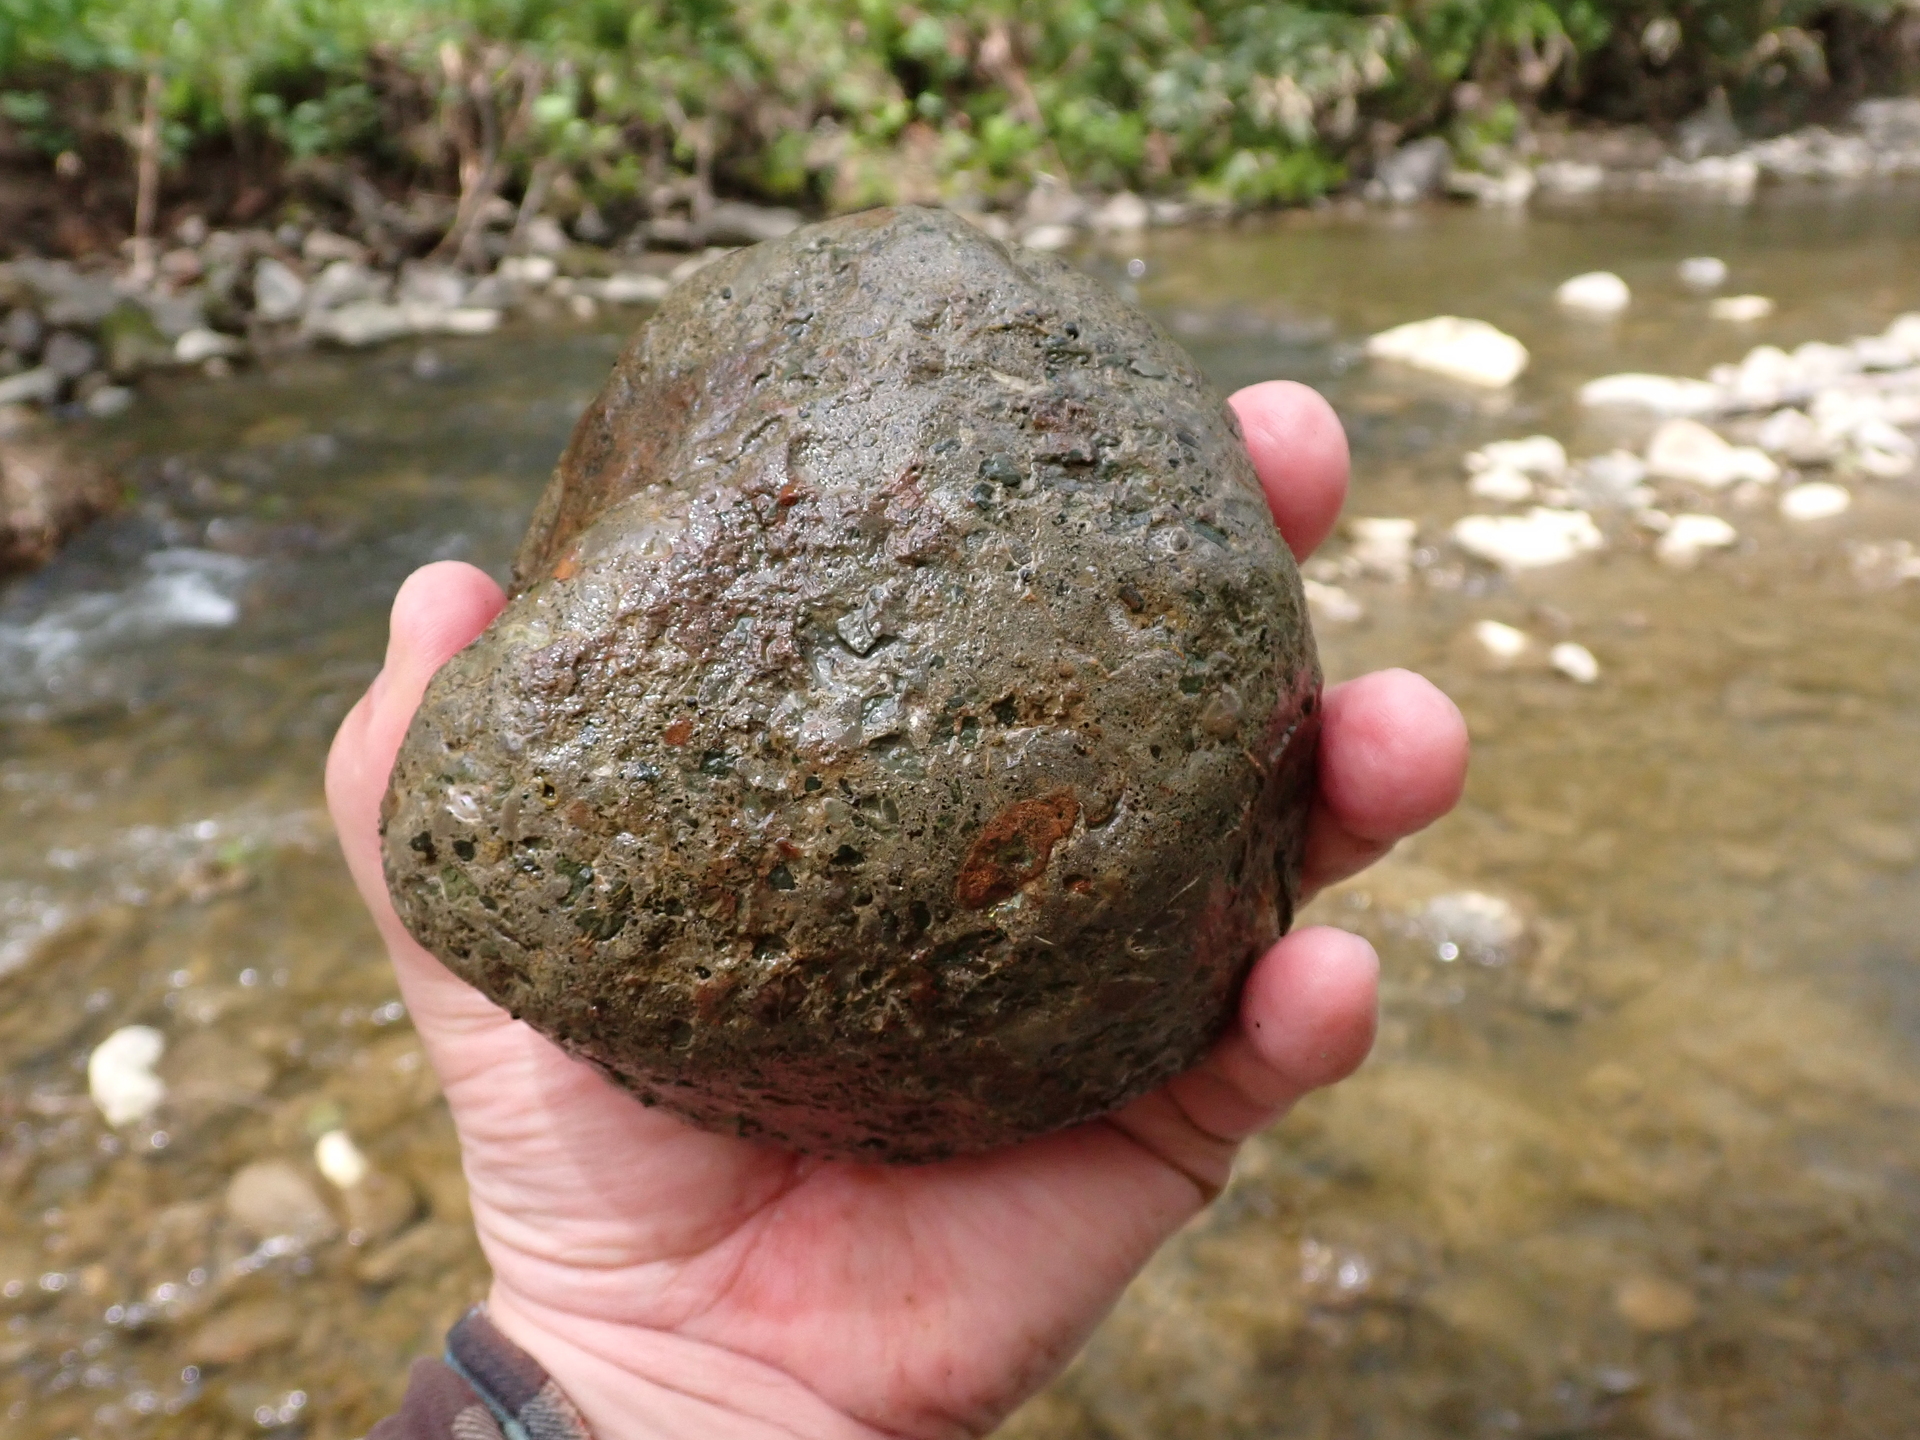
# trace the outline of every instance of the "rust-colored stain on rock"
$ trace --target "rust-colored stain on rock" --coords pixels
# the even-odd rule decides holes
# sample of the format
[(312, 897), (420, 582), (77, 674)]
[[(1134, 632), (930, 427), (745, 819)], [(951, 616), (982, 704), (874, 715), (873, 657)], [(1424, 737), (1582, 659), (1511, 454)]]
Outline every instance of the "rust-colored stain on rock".
[(386, 880), (403, 923), (456, 973), (638, 1097), (706, 1127), (835, 1156), (914, 1162), (1001, 1145), (1104, 1113), (1189, 1067), (1230, 1022), (1248, 966), (1291, 922), (1313, 773), (1319, 675), (1301, 587), (1228, 409), (1174, 342), (1112, 292), (1058, 258), (1005, 247), (953, 215), (901, 208), (836, 220), (716, 260), (674, 290), (630, 344), (570, 440), (518, 552), (508, 608), (434, 678), (398, 755), (382, 817)]
[(970, 909), (982, 908), (1009, 896), (1044, 872), (1055, 845), (1071, 830), (1080, 808), (1070, 791), (1061, 790), (1043, 798), (1022, 801), (1006, 808), (984, 827), (969, 850), (955, 886), (955, 901)]

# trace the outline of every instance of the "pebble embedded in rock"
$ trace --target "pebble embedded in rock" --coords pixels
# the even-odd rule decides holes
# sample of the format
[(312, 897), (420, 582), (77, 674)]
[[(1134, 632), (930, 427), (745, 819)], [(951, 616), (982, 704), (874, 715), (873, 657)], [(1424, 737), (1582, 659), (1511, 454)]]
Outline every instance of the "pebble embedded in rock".
[(1312, 765), (1318, 677), (1300, 584), (1228, 411), (1164, 334), (1103, 287), (1054, 258), (1008, 250), (956, 216), (906, 209), (854, 215), (713, 261), (668, 296), (578, 427), (519, 556), (509, 609), (435, 678), (402, 749), (383, 814), (387, 876), (402, 918), (455, 971), (642, 1097), (703, 1124), (834, 1154), (904, 1160), (982, 1149), (1103, 1113), (1191, 1064), (1229, 1019), (1246, 966), (1289, 922)]
[(133, 1123), (151, 1115), (166, 1098), (166, 1086), (154, 1070), (165, 1049), (165, 1037), (153, 1027), (134, 1025), (115, 1030), (90, 1053), (87, 1066), (89, 1094), (108, 1124), (117, 1127)]

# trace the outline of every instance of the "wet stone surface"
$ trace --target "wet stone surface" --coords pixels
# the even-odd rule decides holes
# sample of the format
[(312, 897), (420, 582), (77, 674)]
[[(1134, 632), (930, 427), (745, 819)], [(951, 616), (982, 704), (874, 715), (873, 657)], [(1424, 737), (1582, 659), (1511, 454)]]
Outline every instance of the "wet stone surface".
[[(1318, 618), (1328, 679), (1409, 664), (1460, 701), (1476, 742), (1466, 803), (1443, 823), (1301, 914), (1364, 932), (1383, 956), (1381, 1036), (1366, 1067), (1250, 1144), (1227, 1196), (1159, 1255), (1067, 1375), (1004, 1428), (1008, 1440), (1455, 1440), (1886, 1440), (1920, 1414), (1920, 1183), (1912, 1142), (1920, 1113), (1920, 489), (1909, 479), (1848, 478), (1853, 508), (1812, 527), (1723, 491), (1680, 500), (1735, 525), (1741, 541), (1679, 570), (1605, 512), (1606, 550), (1517, 576), (1472, 564), (1447, 535), (1473, 509), (1463, 455), (1494, 442), (1551, 433), (1575, 463), (1646, 447), (1659, 421), (1582, 410), (1578, 386), (1623, 370), (1698, 377), (1762, 344), (1846, 341), (1920, 306), (1920, 188), (1833, 195), (1766, 192), (1749, 208), (1614, 198), (1514, 216), (1465, 208), (1151, 236), (1075, 260), (1139, 291), (1221, 388), (1286, 375), (1327, 393), (1355, 442), (1351, 517), (1308, 568), (1349, 606)], [(393, 590), (417, 564), (465, 558), (502, 578), (553, 461), (627, 338), (611, 323), (518, 325), (499, 339), (377, 354), (288, 356), (219, 384), (163, 376), (128, 415), (93, 427), (139, 496), (0, 594), (0, 1425), (6, 1440), (356, 1440), (397, 1403), (410, 1357), (438, 1352), (445, 1329), (488, 1286), (447, 1114), (321, 812), (319, 774), (331, 731), (377, 670)], [(1501, 398), (1352, 362), (1365, 335), (1435, 312), (1484, 317), (1527, 343), (1535, 365)], [(89, 1098), (88, 1056), (123, 1026), (157, 1028), (167, 1100), (146, 1121), (111, 1128)], [(226, 1208), (235, 1177), (262, 1161), (293, 1167), (333, 1215), (333, 1234), (254, 1236)], [(1752, 328), (1714, 324), (1676, 267), (1709, 253), (1779, 309)], [(1551, 299), (1568, 275), (1616, 269), (1638, 299), (1615, 323), (1575, 323)], [(336, 1130), (350, 1135), (370, 1174), (343, 1192), (315, 1148)], [(1600, 678), (1578, 685), (1548, 664), (1562, 639), (1590, 647)], [(1532, 642), (1501, 662), (1477, 636), (1496, 620)]]
[(1317, 720), (1318, 670), (1298, 579), (1225, 405), (1175, 344), (1111, 291), (1055, 258), (1008, 250), (951, 215), (902, 209), (834, 221), (716, 262), (675, 293), (635, 339), (569, 445), (515, 564), (516, 600), (436, 678), (402, 749), (383, 816), (388, 883), (411, 931), (461, 975), (641, 1096), (700, 1123), (838, 1155), (917, 1161), (1003, 1143), (1104, 1113), (1188, 1066), (1225, 1024), (1248, 964), (1291, 920)]

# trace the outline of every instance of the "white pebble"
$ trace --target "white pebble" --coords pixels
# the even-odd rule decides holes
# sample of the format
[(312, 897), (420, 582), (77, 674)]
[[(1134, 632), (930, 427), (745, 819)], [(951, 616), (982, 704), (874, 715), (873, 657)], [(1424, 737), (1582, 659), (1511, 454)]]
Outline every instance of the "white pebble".
[(1591, 407), (1615, 407), (1637, 408), (1670, 415), (1694, 415), (1710, 413), (1721, 406), (1723, 397), (1719, 388), (1708, 381), (1636, 372), (1629, 372), (1601, 377), (1582, 386), (1579, 395), (1582, 404)]
[(165, 1051), (165, 1037), (153, 1027), (134, 1025), (116, 1030), (98, 1045), (89, 1056), (87, 1070), (90, 1096), (110, 1126), (118, 1127), (144, 1119), (155, 1111), (166, 1097), (166, 1086), (152, 1069)]
[(1473, 475), (1469, 483), (1469, 492), (1475, 497), (1503, 503), (1517, 503), (1533, 498), (1534, 485), (1527, 475), (1518, 470), (1505, 468), (1496, 468), (1481, 471)]
[(1713, 319), (1735, 323), (1752, 323), (1769, 317), (1775, 310), (1775, 302), (1768, 297), (1757, 295), (1742, 295), (1717, 298), (1709, 304), (1709, 315)]
[(1451, 533), (1456, 543), (1476, 557), (1511, 570), (1535, 568), (1560, 564), (1602, 547), (1605, 539), (1586, 511), (1535, 507), (1523, 516), (1469, 515), (1456, 522)]
[(1494, 442), (1464, 456), (1464, 464), (1470, 473), (1504, 469), (1547, 480), (1557, 479), (1565, 473), (1569, 464), (1566, 449), (1557, 439), (1546, 435), (1536, 435), (1522, 439)]
[(1483, 321), (1441, 315), (1428, 320), (1409, 323), (1371, 336), (1365, 350), (1370, 357), (1394, 361), (1467, 383), (1497, 388), (1511, 384), (1527, 367), (1530, 354), (1518, 340)]
[(1323, 623), (1342, 624), (1356, 622), (1365, 617), (1365, 609), (1351, 594), (1341, 587), (1310, 579), (1302, 580), (1305, 595), (1314, 617)]
[(1592, 684), (1598, 679), (1600, 668), (1597, 660), (1587, 648), (1575, 642), (1562, 642), (1553, 646), (1549, 653), (1549, 664), (1559, 673), (1581, 684)]
[(1688, 483), (1711, 489), (1721, 489), (1744, 480), (1769, 485), (1780, 477), (1779, 467), (1762, 449), (1731, 445), (1716, 433), (1696, 420), (1677, 418), (1663, 423), (1650, 440), (1646, 458), (1648, 472), (1658, 478)]
[(1494, 620), (1481, 620), (1473, 628), (1474, 638), (1490, 656), (1505, 663), (1521, 657), (1531, 643), (1526, 633), (1512, 626)]
[(366, 1178), (370, 1167), (363, 1154), (347, 1132), (337, 1129), (324, 1133), (316, 1143), (314, 1154), (316, 1166), (324, 1177), (338, 1188), (344, 1190), (353, 1188)]
[(1727, 263), (1716, 257), (1702, 256), (1689, 258), (1681, 262), (1678, 271), (1681, 282), (1691, 288), (1702, 290), (1716, 289), (1725, 283), (1729, 274)]
[(1828, 482), (1810, 482), (1793, 486), (1782, 495), (1780, 502), (1780, 513), (1786, 519), (1798, 521), (1814, 521), (1833, 517), (1843, 513), (1851, 506), (1851, 493), (1842, 487)]
[(1402, 517), (1357, 517), (1347, 524), (1353, 540), (1352, 556), (1363, 569), (1385, 578), (1397, 581), (1406, 579), (1410, 569), (1413, 545), (1417, 532), (1417, 521)]
[(1617, 314), (1629, 305), (1631, 298), (1630, 287), (1616, 274), (1599, 270), (1576, 276), (1562, 283), (1555, 292), (1556, 302), (1564, 308), (1597, 315)]
[(1685, 513), (1673, 517), (1656, 548), (1656, 554), (1664, 563), (1683, 568), (1694, 563), (1703, 550), (1731, 547), (1739, 536), (1733, 526), (1719, 517), (1705, 514)]

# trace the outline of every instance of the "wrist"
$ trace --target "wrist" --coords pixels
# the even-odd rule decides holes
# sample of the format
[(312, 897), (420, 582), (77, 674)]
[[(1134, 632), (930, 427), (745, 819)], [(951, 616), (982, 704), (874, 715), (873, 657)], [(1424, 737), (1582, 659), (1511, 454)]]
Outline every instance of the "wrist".
[(583, 1317), (541, 1305), (516, 1293), (495, 1279), (488, 1302), (488, 1317), (504, 1336), (535, 1359), (583, 1416), (595, 1440), (876, 1440), (885, 1433), (852, 1420), (777, 1367), (677, 1334)]

